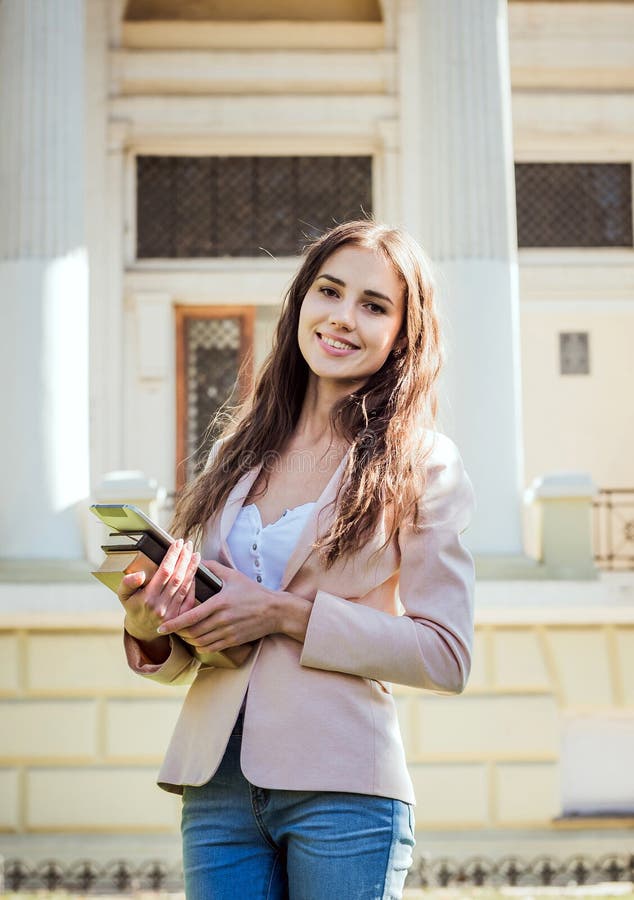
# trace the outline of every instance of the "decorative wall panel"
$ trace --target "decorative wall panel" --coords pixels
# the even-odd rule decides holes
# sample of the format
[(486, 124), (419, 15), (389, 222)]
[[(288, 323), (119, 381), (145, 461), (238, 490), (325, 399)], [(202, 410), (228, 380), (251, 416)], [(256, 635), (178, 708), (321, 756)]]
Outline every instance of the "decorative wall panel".
[(519, 247), (632, 247), (632, 197), (630, 164), (582, 163), (519, 163), (515, 165), (518, 241)]
[(137, 258), (251, 257), (265, 254), (288, 256), (300, 253), (304, 244), (335, 224), (372, 213), (371, 156), (264, 157), (233, 156), (227, 157), (140, 156), (137, 160)]

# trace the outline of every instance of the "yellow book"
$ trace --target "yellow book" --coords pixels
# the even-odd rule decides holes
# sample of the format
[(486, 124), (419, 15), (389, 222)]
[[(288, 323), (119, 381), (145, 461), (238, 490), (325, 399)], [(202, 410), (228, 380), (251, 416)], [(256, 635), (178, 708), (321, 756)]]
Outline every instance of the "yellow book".
[(108, 553), (99, 568), (91, 574), (114, 592), (117, 593), (124, 575), (139, 571), (144, 571), (146, 575), (146, 584), (157, 570), (158, 566), (143, 553), (137, 550), (117, 550)]

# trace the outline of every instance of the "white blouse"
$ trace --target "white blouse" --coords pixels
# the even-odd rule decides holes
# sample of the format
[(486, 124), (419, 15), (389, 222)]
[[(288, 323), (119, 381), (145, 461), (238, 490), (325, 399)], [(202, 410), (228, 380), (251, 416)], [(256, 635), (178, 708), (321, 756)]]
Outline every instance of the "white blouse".
[(279, 590), (286, 565), (315, 503), (311, 501), (291, 509), (287, 509), (277, 521), (263, 526), (257, 504), (242, 506), (227, 538), (228, 546), (235, 565), (241, 572), (269, 589)]

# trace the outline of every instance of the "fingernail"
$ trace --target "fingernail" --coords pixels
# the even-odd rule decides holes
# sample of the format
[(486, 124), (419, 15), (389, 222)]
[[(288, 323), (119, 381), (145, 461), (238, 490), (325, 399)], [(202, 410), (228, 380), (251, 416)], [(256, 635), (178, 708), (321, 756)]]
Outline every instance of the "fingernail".
[(192, 550), (193, 548), (193, 544), (191, 540), (188, 540), (186, 544), (186, 546), (188, 550)]
[(157, 628), (157, 632), (160, 634), (164, 634), (166, 629), (165, 630), (165, 626), (162, 625)]

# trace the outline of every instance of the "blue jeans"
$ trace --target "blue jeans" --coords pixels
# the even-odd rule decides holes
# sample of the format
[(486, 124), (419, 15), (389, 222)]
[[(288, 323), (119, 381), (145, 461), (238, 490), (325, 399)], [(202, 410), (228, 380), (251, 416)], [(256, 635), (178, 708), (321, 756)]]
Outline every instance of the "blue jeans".
[(205, 786), (184, 788), (182, 822), (183, 860), (187, 900), (400, 900), (414, 845), (413, 809), (403, 801), (350, 793), (291, 791), (256, 787), (246, 780), (239, 766), (242, 718), (239, 718), (218, 771)]

